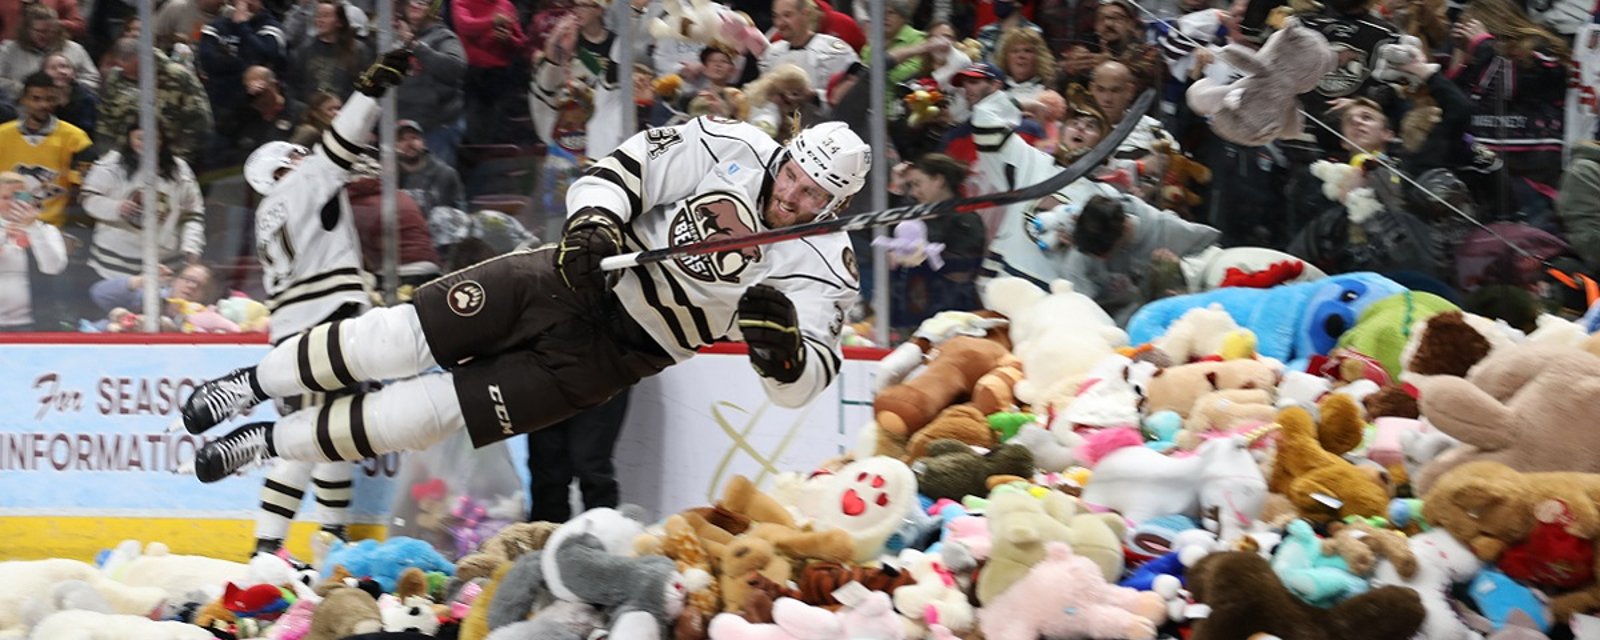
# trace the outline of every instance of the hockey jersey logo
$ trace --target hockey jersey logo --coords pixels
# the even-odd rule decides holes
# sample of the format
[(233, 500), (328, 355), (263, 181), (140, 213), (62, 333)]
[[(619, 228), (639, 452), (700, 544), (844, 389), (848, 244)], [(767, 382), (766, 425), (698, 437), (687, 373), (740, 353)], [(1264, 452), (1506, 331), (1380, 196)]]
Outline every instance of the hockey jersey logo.
[(13, 171), (23, 176), (27, 182), (26, 189), (33, 197), (36, 203), (42, 203), (65, 193), (65, 189), (57, 184), (58, 172), (50, 168), (38, 165), (20, 163), (14, 166)]
[[(670, 225), (671, 245), (676, 246), (705, 241), (738, 238), (754, 234), (759, 226), (751, 207), (740, 196), (724, 192), (712, 192), (690, 200), (677, 212)], [(708, 283), (719, 282), (735, 283), (748, 265), (761, 259), (761, 249), (757, 247), (747, 247), (708, 254), (679, 256), (676, 261), (681, 270), (694, 279)]]

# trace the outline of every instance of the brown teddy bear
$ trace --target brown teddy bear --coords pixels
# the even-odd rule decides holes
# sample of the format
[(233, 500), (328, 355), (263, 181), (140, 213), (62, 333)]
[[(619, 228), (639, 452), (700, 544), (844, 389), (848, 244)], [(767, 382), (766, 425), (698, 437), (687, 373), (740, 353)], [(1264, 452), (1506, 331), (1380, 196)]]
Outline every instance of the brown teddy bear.
[(1418, 492), (1426, 493), (1440, 476), (1459, 465), (1478, 460), (1497, 461), (1524, 472), (1565, 471), (1600, 473), (1600, 430), (1592, 429), (1593, 398), (1600, 397), (1600, 357), (1562, 345), (1524, 344), (1497, 350), (1476, 365), (1466, 377), (1428, 376), (1415, 379), (1421, 411), (1435, 429), (1460, 441), (1458, 445), (1435, 457), (1421, 468), (1413, 479)]
[(456, 564), (456, 581), (465, 582), (481, 577), (486, 578), (492, 576), (501, 565), (508, 565), (527, 552), (542, 549), (550, 536), (561, 525), (550, 522), (532, 522), (528, 523), (515, 523), (508, 525), (480, 544), (477, 551), (458, 560)]
[(902, 460), (908, 464), (931, 455), (928, 448), (938, 440), (950, 439), (974, 446), (992, 449), (996, 444), (996, 432), (991, 427), (985, 414), (971, 404), (958, 404), (945, 409), (931, 422), (911, 437), (906, 447), (906, 452)]
[[(662, 525), (662, 535), (658, 537), (647, 533), (635, 540), (635, 550), (638, 555), (661, 555), (672, 559), (676, 562), (679, 572), (686, 575), (693, 570), (700, 570), (710, 577), (715, 575), (712, 557), (693, 527), (683, 515), (674, 515), (667, 518)], [(687, 596), (684, 615), (698, 615), (707, 621), (721, 611), (720, 585), (714, 579), (704, 589), (692, 589)]]
[(1329, 609), (1323, 609), (1306, 603), (1286, 589), (1266, 559), (1252, 551), (1231, 551), (1210, 554), (1188, 569), (1185, 576), (1188, 588), (1196, 601), (1209, 607), (1209, 615), (1194, 622), (1189, 640), (1244, 640), (1261, 634), (1297, 640), (1410, 640), (1420, 629), (1426, 614), (1417, 592), (1405, 587), (1386, 586), (1355, 596)]
[(1003, 365), (1015, 365), (1015, 357), (1004, 345), (989, 339), (960, 336), (947, 341), (938, 348), (938, 354), (920, 374), (907, 381), (880, 391), (874, 399), (874, 413), (879, 429), (889, 436), (903, 440), (909, 438), (947, 407), (967, 399), (980, 378)]
[(1408, 542), (1406, 536), (1394, 530), (1377, 528), (1365, 522), (1357, 520), (1349, 523), (1330, 523), (1329, 528), (1332, 535), (1324, 540), (1324, 555), (1338, 555), (1345, 559), (1351, 573), (1361, 576), (1370, 576), (1379, 559), (1387, 559), (1392, 563), (1400, 576), (1407, 578), (1414, 576), (1418, 567), (1417, 559)]
[(1283, 410), (1278, 417), (1278, 424), (1282, 427), (1272, 472), (1268, 480), (1268, 490), (1287, 496), (1302, 517), (1319, 524), (1354, 516), (1372, 517), (1386, 515), (1390, 496), (1382, 479), (1340, 457), (1360, 443), (1365, 424), (1360, 407), (1347, 395), (1334, 393), (1327, 396), (1319, 404), (1322, 421), (1320, 428), (1303, 408), (1293, 407)]
[(1145, 387), (1146, 404), (1144, 408), (1147, 415), (1170, 409), (1186, 419), (1201, 396), (1219, 390), (1244, 389), (1276, 389), (1279, 375), (1274, 366), (1262, 360), (1230, 360), (1226, 361), (1205, 361), (1175, 366), (1158, 370)]
[[(1424, 497), (1423, 518), (1470, 547), (1482, 561), (1497, 561), (1507, 574), (1527, 582), (1514, 567), (1561, 563), (1566, 560), (1557, 553), (1572, 552), (1587, 556), (1590, 564), (1600, 557), (1593, 552), (1600, 536), (1600, 474), (1563, 472), (1523, 473), (1496, 461), (1480, 460), (1461, 465), (1440, 477)], [(1551, 600), (1551, 610), (1563, 622), (1575, 613), (1585, 613), (1600, 609), (1600, 585), (1593, 582), (1596, 567), (1584, 567), (1578, 575), (1588, 575), (1588, 584), (1563, 586), (1576, 589)], [(1530, 539), (1540, 528), (1548, 539), (1536, 545)], [(1557, 573), (1574, 574), (1570, 566)], [(1550, 576), (1534, 566), (1536, 575)]]
[(1272, 394), (1263, 389), (1232, 389), (1213, 392), (1200, 396), (1184, 421), (1183, 430), (1177, 434), (1176, 443), (1179, 448), (1191, 451), (1197, 449), (1205, 440), (1205, 436), (1214, 432), (1229, 432), (1252, 423), (1270, 423), (1278, 411), (1273, 405)]

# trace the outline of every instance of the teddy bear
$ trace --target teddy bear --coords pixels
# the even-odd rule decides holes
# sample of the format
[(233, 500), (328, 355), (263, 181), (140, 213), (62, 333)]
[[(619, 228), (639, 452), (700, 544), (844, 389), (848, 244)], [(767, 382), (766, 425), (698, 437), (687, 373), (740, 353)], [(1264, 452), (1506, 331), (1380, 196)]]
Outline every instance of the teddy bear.
[(1038, 638), (1123, 638), (1131, 640), (1154, 639), (1157, 625), (1165, 621), (1166, 603), (1154, 592), (1139, 591), (1109, 583), (1094, 562), (1073, 553), (1073, 547), (1066, 542), (1052, 541), (1044, 544), (1044, 557), (1030, 568), (1025, 575), (984, 606), (978, 615), (980, 629), (987, 640), (1034, 640)]
[(1211, 170), (1173, 147), (1169, 141), (1162, 139), (1152, 144), (1152, 149), (1155, 153), (1165, 157), (1168, 163), (1156, 204), (1157, 207), (1184, 215), (1202, 203), (1203, 199), (1190, 189), (1190, 185), (1209, 185), (1212, 178)]
[(1045, 557), (1044, 545), (1051, 541), (1068, 543), (1082, 556), (1094, 562), (1105, 579), (1112, 580), (1121, 575), (1124, 565), (1122, 542), (1126, 526), (1121, 517), (1111, 513), (1093, 514), (1079, 507), (1074, 499), (1058, 491), (1045, 490), (1039, 498), (1027, 492), (1001, 487), (991, 492), (985, 515), (991, 538), (990, 557), (980, 570), (977, 586), (977, 600), (985, 605), (995, 600), (1010, 586), (1024, 577), (1030, 568)]
[(352, 635), (382, 631), (382, 615), (374, 598), (367, 591), (354, 587), (337, 587), (327, 592), (312, 615), (311, 626), (303, 640), (337, 640)]
[(530, 522), (509, 524), (480, 544), (476, 552), (463, 557), (456, 562), (456, 579), (464, 583), (474, 579), (491, 577), (501, 565), (514, 561), (526, 552), (542, 549), (549, 538), (560, 525), (552, 522)]
[(1555, 587), (1568, 591), (1551, 599), (1551, 609), (1559, 620), (1566, 621), (1571, 615), (1600, 609), (1600, 585), (1595, 582), (1596, 539), (1600, 539), (1600, 474), (1564, 472), (1522, 472), (1495, 460), (1478, 460), (1458, 466), (1440, 477), (1423, 497), (1423, 517), (1467, 545), (1481, 561), (1496, 561), (1509, 575), (1531, 584)]
[(1184, 422), (1183, 430), (1177, 434), (1175, 441), (1179, 449), (1191, 451), (1199, 447), (1207, 438), (1230, 433), (1242, 428), (1252, 427), (1271, 422), (1277, 413), (1272, 395), (1268, 390), (1251, 388), (1214, 391), (1199, 397)]
[(30, 637), (44, 639), (99, 640), (213, 640), (216, 636), (201, 627), (174, 621), (156, 621), (137, 615), (119, 614), (73, 609), (54, 613), (44, 619), (34, 628)]
[(1278, 380), (1278, 367), (1265, 360), (1232, 360), (1228, 361), (1204, 361), (1158, 369), (1144, 386), (1144, 410), (1147, 415), (1165, 411), (1172, 411), (1186, 419), (1202, 396), (1220, 390), (1254, 389), (1267, 390), (1276, 388)]
[(1008, 320), (993, 311), (981, 310), (976, 312), (956, 311), (942, 311), (923, 321), (908, 339), (895, 348), (878, 362), (874, 369), (873, 392), (877, 393), (890, 386), (899, 384), (924, 363), (934, 348), (957, 336), (965, 336), (990, 339), (998, 342), (1010, 351), (1011, 345), (1007, 332)]
[(24, 609), (31, 600), (52, 592), (54, 585), (71, 580), (82, 581), (94, 589), (110, 605), (112, 613), (148, 616), (159, 609), (169, 594), (154, 586), (138, 586), (125, 584), (103, 575), (99, 569), (81, 561), (62, 559), (0, 562), (0, 632), (19, 630), (22, 626)]
[(1257, 51), (1235, 44), (1223, 48), (1218, 58), (1246, 74), (1243, 78), (1225, 84), (1208, 77), (1195, 82), (1186, 92), (1187, 102), (1197, 114), (1208, 117), (1212, 130), (1228, 141), (1247, 147), (1261, 146), (1281, 138), (1299, 135), (1303, 128), (1299, 96), (1316, 88), (1324, 76), (1335, 69), (1337, 59), (1334, 51), (1322, 35), (1292, 18)]
[(1189, 640), (1234, 640), (1272, 637), (1311, 640), (1411, 640), (1421, 627), (1426, 613), (1416, 592), (1403, 587), (1391, 586), (1376, 588), (1326, 609), (1303, 602), (1286, 588), (1266, 559), (1252, 551), (1228, 551), (1208, 554), (1186, 572), (1187, 587), (1196, 602), (1210, 609), (1206, 616), (1194, 621)]
[(1281, 433), (1272, 471), (1268, 479), (1268, 489), (1289, 498), (1301, 516), (1316, 523), (1345, 519), (1351, 516), (1373, 517), (1386, 515), (1390, 497), (1381, 479), (1340, 456), (1360, 445), (1365, 427), (1361, 408), (1348, 395), (1330, 394), (1319, 405), (1322, 420), (1319, 426), (1305, 409), (1294, 407), (1283, 410), (1278, 417)]
[(992, 450), (987, 455), (980, 455), (966, 444), (955, 440), (941, 440), (930, 444), (927, 456), (916, 463), (916, 484), (920, 494), (934, 500), (944, 498), (958, 501), (969, 495), (986, 495), (988, 491), (988, 478), (999, 475), (1031, 476), (1034, 469), (1033, 457), (1029, 449), (1020, 445), (1006, 444)]
[(948, 407), (967, 398), (981, 377), (998, 367), (1013, 363), (1014, 356), (1003, 345), (991, 340), (959, 335), (943, 343), (922, 373), (903, 383), (879, 391), (874, 399), (873, 407), (878, 427), (882, 433), (903, 441), (911, 437)]
[(662, 3), (666, 17), (652, 19), (647, 27), (651, 36), (657, 40), (676, 39), (688, 40), (729, 50), (740, 54), (749, 53), (759, 57), (764, 53), (768, 45), (768, 41), (749, 16), (708, 0), (675, 0)]
[(1240, 329), (1233, 318), (1218, 303), (1204, 307), (1197, 307), (1187, 311), (1168, 327), (1167, 331), (1153, 342), (1154, 347), (1164, 353), (1178, 363), (1188, 363), (1221, 353), (1222, 343), (1229, 332)]
[(992, 428), (989, 418), (980, 410), (968, 402), (948, 407), (942, 411), (930, 422), (910, 438), (902, 460), (907, 463), (913, 463), (930, 455), (929, 448), (936, 441), (948, 439), (956, 440), (976, 447), (989, 448), (996, 446), (996, 431)]
[[(809, 519), (809, 532), (782, 534), (774, 540), (784, 552), (796, 558), (840, 562), (868, 563), (877, 559), (884, 549), (884, 544), (912, 512), (920, 508), (917, 499), (919, 481), (913, 471), (901, 461), (883, 455), (852, 461), (834, 473), (817, 475), (809, 479), (799, 511), (803, 517)], [(832, 549), (841, 542), (847, 545), (842, 558)]]
[(1480, 460), (1498, 461), (1521, 471), (1551, 471), (1600, 472), (1600, 433), (1589, 428), (1590, 398), (1600, 390), (1600, 357), (1584, 351), (1556, 345), (1526, 344), (1495, 351), (1471, 369), (1467, 377), (1437, 376), (1420, 377), (1411, 382), (1418, 388), (1421, 413), (1437, 431), (1461, 441), (1426, 464), (1412, 479), (1417, 492), (1424, 494), (1441, 475), (1464, 463)]
[(713, 558), (687, 519), (682, 514), (673, 514), (662, 523), (660, 535), (643, 534), (636, 540), (635, 547), (636, 555), (661, 555), (674, 560), (680, 573), (684, 574), (688, 590), (684, 618), (693, 615), (703, 618), (702, 625), (722, 610), (719, 585), (712, 577), (714, 573)]
[(1047, 292), (1020, 278), (1005, 277), (991, 280), (982, 291), (984, 306), (1000, 313), (1010, 320), (1009, 333), (1013, 351), (1020, 360), (1024, 378), (1015, 385), (1014, 391), (1017, 401), (1038, 407), (1058, 398), (1072, 397), (1076, 379), (1089, 371), (1117, 348), (1128, 344), (1128, 336), (1103, 309), (1087, 296), (1074, 291), (1072, 285), (1063, 279), (1055, 281)]

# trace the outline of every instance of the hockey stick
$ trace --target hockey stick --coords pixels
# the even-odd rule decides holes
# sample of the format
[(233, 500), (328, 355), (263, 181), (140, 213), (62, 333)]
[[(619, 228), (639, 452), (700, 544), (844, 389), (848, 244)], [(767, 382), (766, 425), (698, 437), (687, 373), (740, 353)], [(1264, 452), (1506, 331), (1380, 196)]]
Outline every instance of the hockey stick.
[(1121, 143), (1137, 126), (1141, 115), (1148, 110), (1154, 99), (1154, 91), (1147, 89), (1137, 99), (1119, 124), (1093, 148), (1052, 177), (1042, 182), (1010, 191), (886, 209), (880, 211), (823, 220), (736, 237), (717, 239), (608, 257), (602, 260), (601, 269), (610, 271), (659, 262), (681, 256), (712, 254), (824, 234), (862, 230), (885, 226), (905, 221), (927, 219), (954, 213), (967, 213), (1047, 196), (1083, 177), (1107, 160)]

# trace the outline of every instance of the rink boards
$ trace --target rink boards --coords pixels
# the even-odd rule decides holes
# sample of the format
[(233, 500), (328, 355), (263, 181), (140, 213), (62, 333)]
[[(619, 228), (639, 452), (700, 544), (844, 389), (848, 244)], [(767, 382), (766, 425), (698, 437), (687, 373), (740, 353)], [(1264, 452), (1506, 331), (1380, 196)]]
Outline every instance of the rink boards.
[[(0, 541), (0, 560), (57, 557), (86, 559), (126, 538), (164, 541), (176, 552), (240, 559), (249, 546), (263, 469), (207, 486), (178, 471), (192, 456), (202, 437), (165, 433), (179, 403), (197, 383), (259, 359), (267, 346), (213, 338), (197, 344), (186, 336), (144, 338), (109, 335), (26, 334), (0, 337), (0, 413)], [(813, 404), (793, 411), (768, 404), (740, 345), (721, 345), (636, 387), (616, 457), (624, 498), (657, 515), (711, 502), (729, 477), (743, 473), (767, 486), (778, 471), (803, 471), (851, 446), (857, 430), (870, 419), (870, 370), (882, 351), (849, 349), (842, 374)], [(359, 465), (351, 511), (352, 533), (358, 537), (383, 536), (397, 501), (409, 498), (404, 458), (391, 456)], [(290, 551), (303, 555), (315, 508), (308, 496), (290, 538)], [(506, 464), (526, 478), (524, 437), (508, 441)], [(271, 404), (256, 408), (248, 419), (273, 419)]]

